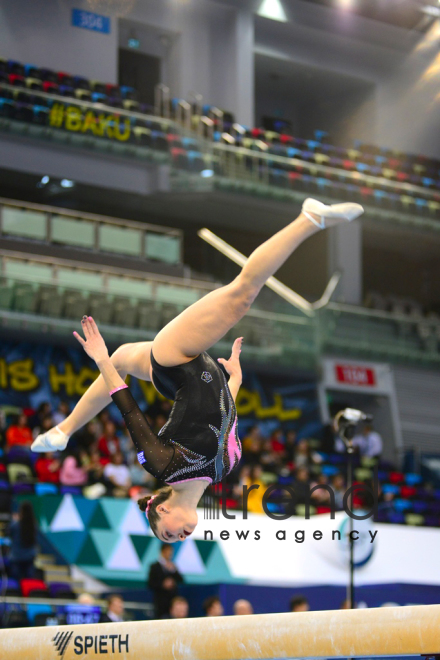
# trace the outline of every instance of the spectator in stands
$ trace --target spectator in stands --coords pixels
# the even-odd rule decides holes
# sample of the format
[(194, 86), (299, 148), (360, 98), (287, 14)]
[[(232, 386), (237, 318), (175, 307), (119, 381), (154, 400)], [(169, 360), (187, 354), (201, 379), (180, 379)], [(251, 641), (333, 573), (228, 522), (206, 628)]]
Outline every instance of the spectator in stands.
[(160, 551), (160, 555), (157, 562), (153, 563), (150, 567), (148, 582), (148, 586), (152, 590), (154, 598), (155, 616), (159, 619), (170, 614), (170, 606), (172, 601), (178, 594), (178, 584), (183, 583), (183, 578), (172, 560), (174, 552), (173, 546), (169, 544), (163, 544)]
[(205, 613), (205, 616), (209, 617), (214, 616), (223, 616), (224, 612), (224, 609), (220, 599), (218, 596), (213, 595), (207, 598), (203, 603), (203, 609)]
[(251, 604), (248, 600), (243, 599), (239, 599), (234, 603), (233, 607), (233, 611), (234, 615), (252, 615), (254, 612), (253, 608)]
[(10, 426), (6, 432), (6, 443), (8, 448), (15, 446), (30, 447), (33, 441), (32, 432), (28, 424), (28, 420), (26, 415), (22, 413), (18, 416), (17, 423)]
[(130, 472), (127, 466), (123, 462), (123, 456), (120, 451), (116, 451), (111, 457), (111, 462), (106, 464), (104, 468), (103, 475), (111, 488), (113, 496), (120, 497), (128, 497), (128, 492), (132, 484), (131, 479)]
[(291, 598), (290, 603), (290, 612), (302, 612), (309, 611), (310, 607), (307, 598), (301, 594), (297, 594)]
[(60, 401), (56, 411), (52, 415), (53, 421), (53, 425), (58, 425), (69, 415), (70, 411), (70, 407), (67, 401)]
[(60, 474), (60, 483), (67, 486), (83, 486), (87, 484), (88, 474), (83, 464), (83, 452), (76, 450), (65, 458), (61, 467)]
[[(311, 494), (311, 499), (315, 506), (325, 506), (330, 504), (330, 492), (325, 488), (319, 488)], [(310, 490), (316, 486), (329, 486), (329, 481), (327, 475), (321, 473), (316, 480), (310, 483)]]
[(177, 596), (172, 599), (171, 603), (170, 608), (169, 618), (174, 619), (188, 618), (189, 606), (188, 602), (183, 596)]
[(124, 601), (121, 595), (117, 594), (112, 594), (107, 597), (107, 609), (106, 613), (102, 613), (99, 620), (99, 623), (118, 622), (123, 622), (124, 606)]
[(283, 463), (283, 454), (279, 452), (275, 452), (272, 447), (271, 439), (266, 439), (263, 443), (263, 447), (260, 456), (260, 463), (263, 468), (264, 472), (270, 472), (274, 474), (277, 474)]
[(43, 419), (48, 415), (51, 415), (51, 404), (48, 402), (43, 402), (38, 406), (37, 410), (30, 420), (29, 419), (31, 428), (37, 427), (41, 427)]
[(97, 447), (98, 429), (98, 425), (96, 421), (92, 420), (93, 421), (88, 422), (84, 428), (75, 435), (77, 442), (78, 446), (86, 451), (90, 451), (91, 447), (96, 444)]
[[(250, 491), (247, 491), (247, 511), (253, 513), (264, 513), (262, 504), (262, 500), (265, 490), (264, 484), (262, 480), (262, 468), (259, 464), (252, 466), (244, 466), (240, 472), (239, 487), (237, 490), (239, 493), (239, 497), (243, 498), (243, 486), (247, 486), (248, 490), (251, 486), (257, 486), (260, 488), (255, 488)], [(244, 502), (241, 503), (244, 507)]]
[(293, 459), (296, 469), (301, 468), (308, 468), (311, 463), (310, 448), (308, 443), (306, 439), (300, 439), (295, 447)]
[(256, 425), (249, 430), (248, 434), (244, 437), (243, 442), (243, 456), (244, 462), (251, 464), (258, 464), (260, 457), (262, 449), (263, 439), (259, 427)]
[(141, 467), (137, 459), (137, 456), (135, 452), (131, 452), (128, 457), (128, 466), (130, 474), (131, 480), (133, 486), (139, 486), (153, 489), (155, 481), (153, 476)]
[(61, 462), (53, 453), (50, 452), (42, 454), (35, 463), (35, 471), (40, 482), (58, 484), (60, 481), (60, 470)]
[(375, 457), (380, 457), (383, 449), (383, 442), (381, 437), (378, 433), (374, 431), (372, 425), (366, 424), (363, 428), (361, 433), (355, 436), (352, 443), (359, 448), (360, 455), (372, 458)]
[(43, 417), (40, 425), (34, 427), (32, 433), (34, 440), (40, 433), (44, 433), (50, 429), (54, 426), (52, 414), (48, 414)]
[(11, 548), (10, 549), (10, 564), (12, 577), (18, 581), (25, 578), (33, 578), (35, 570), (34, 567), (34, 562), (37, 551), (37, 526), (32, 505), (29, 501), (23, 501), (20, 505), (18, 513), (13, 515), (13, 521), (10, 527)]
[(106, 421), (104, 425), (104, 431), (102, 436), (98, 442), (98, 449), (102, 457), (106, 459), (106, 460), (110, 460), (111, 456), (120, 450), (120, 445), (119, 440), (116, 434), (116, 428), (115, 424), (111, 421)]
[(344, 478), (342, 474), (339, 473), (332, 476), (332, 488), (334, 493), (335, 499), (335, 506), (337, 510), (343, 510), (343, 499), (346, 491), (346, 487)]
[(293, 485), (296, 495), (296, 500), (298, 504), (305, 504), (306, 501), (309, 495), (310, 489), (309, 473), (308, 469), (304, 467), (300, 467), (300, 468), (296, 470), (295, 477)]
[(272, 451), (276, 453), (280, 453), (284, 459), (285, 451), (285, 440), (283, 430), (280, 426), (272, 434), (270, 438), (271, 447)]
[(288, 463), (294, 463), (294, 456), (296, 448), (296, 432), (291, 429), (287, 431), (285, 439), (285, 461)]
[(90, 594), (86, 592), (79, 594), (76, 601), (78, 604), (91, 606), (95, 604), (95, 598)]
[(96, 445), (92, 445), (86, 459), (86, 467), (88, 475), (88, 484), (92, 485), (99, 482), (103, 482), (104, 478), (104, 466), (102, 462), (101, 456), (98, 450)]

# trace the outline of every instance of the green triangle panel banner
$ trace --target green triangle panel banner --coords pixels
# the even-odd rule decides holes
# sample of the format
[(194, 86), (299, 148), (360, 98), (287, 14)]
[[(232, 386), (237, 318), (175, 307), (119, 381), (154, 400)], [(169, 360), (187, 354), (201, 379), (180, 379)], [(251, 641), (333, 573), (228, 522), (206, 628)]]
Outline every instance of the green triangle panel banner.
[(86, 531), (66, 531), (62, 532), (47, 532), (46, 536), (50, 542), (54, 545), (64, 558), (67, 563), (72, 564), (76, 563), (81, 550), (88, 536)]
[(74, 496), (73, 500), (83, 523), (85, 528), (87, 528), (90, 526), (90, 522), (100, 501), (98, 500), (92, 500), (82, 497)]
[(131, 540), (139, 558), (141, 562), (142, 562), (146, 554), (149, 547), (153, 541), (153, 537), (142, 535), (130, 535)]
[(91, 536), (89, 534), (86, 540), (77, 559), (77, 565), (102, 566), (102, 561)]
[(92, 515), (88, 525), (88, 529), (103, 529), (110, 530), (111, 526), (108, 519), (103, 510), (100, 501), (99, 501)]

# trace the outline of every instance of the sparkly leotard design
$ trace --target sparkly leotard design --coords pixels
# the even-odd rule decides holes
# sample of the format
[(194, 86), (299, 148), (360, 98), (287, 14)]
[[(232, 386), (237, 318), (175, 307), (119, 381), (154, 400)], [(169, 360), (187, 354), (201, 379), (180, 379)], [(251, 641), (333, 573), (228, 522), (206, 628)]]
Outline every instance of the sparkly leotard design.
[(195, 359), (178, 367), (164, 367), (158, 364), (152, 354), (153, 382), (160, 393), (175, 401), (168, 420), (156, 437), (127, 387), (111, 395), (122, 414), (133, 441), (138, 451), (138, 460), (149, 473), (167, 483), (176, 483), (193, 479), (204, 479), (212, 483), (217, 483), (238, 465), (241, 455), (241, 446), (237, 431), (237, 418), (235, 405), (222, 369), (207, 353), (203, 353)]

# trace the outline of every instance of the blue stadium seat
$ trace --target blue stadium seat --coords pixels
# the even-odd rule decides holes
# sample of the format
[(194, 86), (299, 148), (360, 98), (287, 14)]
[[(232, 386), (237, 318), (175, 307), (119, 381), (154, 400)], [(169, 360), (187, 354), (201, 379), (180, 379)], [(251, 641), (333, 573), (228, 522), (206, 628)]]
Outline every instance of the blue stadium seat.
[(396, 511), (407, 511), (411, 508), (412, 504), (409, 500), (401, 499), (395, 499), (393, 503), (394, 507)]
[(73, 87), (66, 85), (60, 85), (59, 89), (58, 91), (59, 95), (67, 97), (74, 97), (75, 95), (75, 91)]
[(405, 476), (405, 481), (406, 485), (413, 486), (414, 486), (421, 483), (422, 479), (420, 475), (415, 473), (406, 473)]
[(405, 517), (404, 513), (400, 512), (390, 512), (388, 519), (389, 522), (395, 524), (403, 524), (405, 521)]
[(58, 492), (58, 488), (55, 484), (49, 483), (36, 483), (35, 486), (35, 492), (37, 496), (39, 496), (51, 494), (57, 494)]
[(424, 501), (419, 501), (417, 500), (412, 502), (412, 508), (415, 513), (424, 513), (428, 508), (428, 503)]
[(392, 484), (385, 484), (382, 486), (382, 490), (384, 494), (392, 493), (392, 494), (396, 495), (400, 493), (400, 488), (398, 485)]
[(33, 106), (33, 122), (37, 124), (43, 125), (47, 125), (49, 116), (49, 109), (45, 107), (39, 106), (41, 105)]
[(19, 62), (12, 60), (8, 60), (7, 65), (7, 69), (9, 73), (24, 77), (26, 75), (25, 72), (25, 67)]
[(81, 89), (85, 90), (90, 91), (90, 81), (87, 79), (81, 76), (74, 76), (73, 81), (73, 86), (77, 89)]
[(32, 64), (26, 64), (25, 63), (24, 68), (25, 74), (24, 72), (25, 77), (28, 77), (41, 79), (41, 75), (40, 68), (39, 68)]
[(189, 166), (191, 171), (199, 172), (205, 169), (205, 162), (201, 153), (197, 151), (188, 151)]
[(50, 69), (44, 68), (39, 69), (41, 79), (48, 82), (57, 83), (58, 81), (58, 76), (56, 72)]
[(121, 94), (123, 98), (129, 100), (138, 101), (138, 97), (137, 92), (133, 87), (125, 86), (121, 86), (120, 89)]
[(5, 117), (12, 118), (14, 115), (14, 102), (8, 99), (0, 98), (0, 117)]
[(331, 465), (327, 465), (323, 464), (321, 469), (321, 473), (326, 475), (328, 476), (332, 476), (339, 473), (339, 471), (338, 467)]
[(98, 92), (94, 91), (93, 93), (92, 91), (91, 99), (93, 103), (101, 103), (105, 104), (107, 101), (107, 95), (101, 92)]

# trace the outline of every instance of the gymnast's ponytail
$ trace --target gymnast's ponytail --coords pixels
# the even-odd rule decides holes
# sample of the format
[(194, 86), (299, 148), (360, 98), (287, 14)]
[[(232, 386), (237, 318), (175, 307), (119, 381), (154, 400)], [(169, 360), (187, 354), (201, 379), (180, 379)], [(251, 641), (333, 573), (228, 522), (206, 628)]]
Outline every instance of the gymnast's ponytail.
[(151, 528), (156, 537), (158, 537), (157, 524), (160, 519), (160, 517), (157, 511), (157, 507), (164, 502), (169, 499), (173, 491), (172, 486), (166, 486), (159, 489), (154, 495), (146, 496), (138, 500), (138, 505), (141, 511), (145, 512)]

